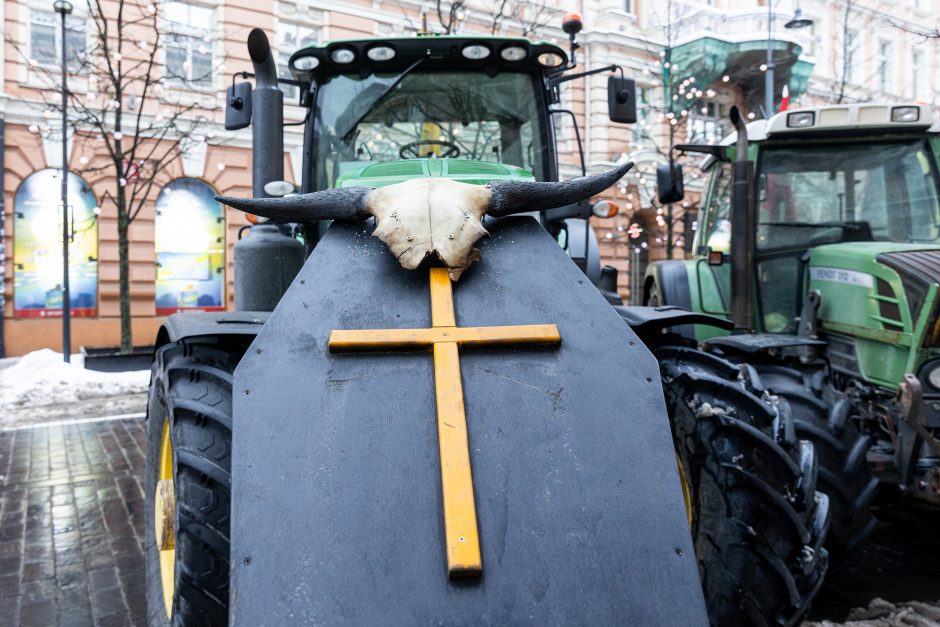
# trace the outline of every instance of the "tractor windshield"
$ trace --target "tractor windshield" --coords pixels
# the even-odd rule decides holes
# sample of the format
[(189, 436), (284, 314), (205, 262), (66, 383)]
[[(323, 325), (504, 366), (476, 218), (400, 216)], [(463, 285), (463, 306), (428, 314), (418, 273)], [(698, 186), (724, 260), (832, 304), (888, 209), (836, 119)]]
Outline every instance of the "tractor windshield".
[(460, 71), (432, 72), (418, 67), (407, 73), (347, 74), (334, 76), (320, 86), (315, 111), (316, 189), (332, 188), (339, 175), (372, 163), (414, 158), (441, 157), (497, 162), (522, 167), (541, 180), (545, 178), (546, 149), (536, 89), (536, 79), (531, 73), (501, 72), (492, 77), (483, 72)]
[(880, 144), (843, 142), (835, 144), (763, 147), (758, 165), (758, 187), (759, 197), (757, 243), (759, 249), (777, 249), (806, 248), (822, 244), (852, 241), (935, 242), (940, 238), (940, 216), (935, 165), (925, 139)]

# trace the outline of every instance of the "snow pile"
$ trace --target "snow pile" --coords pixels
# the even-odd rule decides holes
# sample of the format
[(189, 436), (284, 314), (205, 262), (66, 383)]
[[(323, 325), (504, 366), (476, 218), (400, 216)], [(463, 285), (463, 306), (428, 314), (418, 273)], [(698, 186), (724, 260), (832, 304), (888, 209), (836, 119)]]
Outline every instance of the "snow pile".
[(87, 370), (83, 367), (83, 355), (72, 355), (72, 363), (64, 363), (62, 354), (48, 349), (42, 349), (25, 355), (13, 366), (0, 370), (0, 422), (5, 411), (32, 406), (73, 403), (86, 400), (119, 395), (145, 394), (149, 383), (150, 372), (146, 370), (114, 373), (110, 373)]

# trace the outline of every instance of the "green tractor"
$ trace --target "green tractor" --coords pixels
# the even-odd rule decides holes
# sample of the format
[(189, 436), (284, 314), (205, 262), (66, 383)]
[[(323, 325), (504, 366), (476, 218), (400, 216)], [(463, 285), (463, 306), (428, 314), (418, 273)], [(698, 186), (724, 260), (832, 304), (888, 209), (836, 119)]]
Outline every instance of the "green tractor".
[[(645, 278), (644, 297), (649, 305), (673, 305), (734, 320), (738, 334), (704, 325), (687, 325), (677, 331), (728, 358), (751, 362), (770, 391), (786, 398), (793, 409), (798, 437), (814, 442), (820, 461), (819, 486), (830, 498), (832, 523), (827, 544), (834, 558), (847, 558), (876, 524), (869, 508), (879, 485), (896, 486), (903, 494), (940, 505), (940, 312), (938, 298), (940, 279), (940, 127), (928, 107), (918, 105), (854, 104), (792, 110), (746, 125), (736, 118), (737, 133), (716, 146), (682, 145), (677, 150), (708, 154), (702, 166), (710, 175), (703, 200), (691, 259), (653, 263)], [(680, 168), (663, 165), (660, 194), (673, 203), (681, 196), (677, 186)]]
[[(704, 352), (667, 328), (704, 323), (730, 328), (723, 318), (671, 308), (621, 307), (610, 268), (602, 270), (588, 217), (610, 217), (611, 204), (586, 202), (620, 179), (630, 166), (560, 184), (554, 120), (573, 113), (556, 107), (564, 82), (620, 68), (606, 67), (573, 74), (580, 21), (566, 17), (571, 49), (518, 38), (443, 36), (336, 41), (303, 48), (289, 59), (293, 78), (278, 77), (266, 36), (256, 28), (247, 40), (256, 80), (229, 88), (226, 127), (253, 129), (253, 199), (220, 199), (258, 217), (236, 247), (236, 312), (174, 314), (158, 332), (149, 401), (146, 481), (148, 612), (150, 625), (337, 623), (702, 623), (723, 624), (797, 624), (805, 614), (827, 570), (828, 497), (816, 491), (818, 462), (813, 444), (798, 437), (788, 400), (770, 392), (755, 367)], [(395, 231), (412, 203), (397, 190), (419, 190), (429, 211), (407, 218), (457, 223), (435, 251), (454, 281), (475, 260), (453, 295), (462, 317), (559, 317), (562, 337), (557, 359), (533, 371), (524, 351), (483, 355), (505, 366), (479, 366), (462, 356), (468, 412), (481, 394), (490, 397), (486, 418), (499, 429), (470, 431), (486, 569), (448, 562), (449, 585), (427, 574), (427, 537), (439, 534), (440, 520), (412, 500), (434, 492), (410, 488), (416, 461), (437, 463), (437, 443), (420, 430), (407, 444), (394, 435), (412, 427), (398, 416), (426, 393), (429, 377), (408, 356), (368, 358), (334, 356), (330, 323), (373, 328), (377, 319), (400, 327), (426, 292), (420, 273), (401, 270), (430, 263), (415, 253), (411, 233)], [(283, 96), (278, 83), (297, 85), (306, 109), (301, 185), (283, 181)], [(607, 76), (611, 121), (635, 121), (634, 84), (620, 73)], [(444, 252), (471, 227), (492, 237), (455, 261)], [(535, 444), (499, 449), (508, 434)], [(436, 275), (431, 267), (432, 320), (447, 319), (433, 303)], [(536, 450), (543, 458), (509, 473)], [(351, 433), (373, 414), (382, 415), (367, 429)], [(415, 539), (400, 551), (389, 537)], [(460, 550), (471, 536), (448, 539)], [(441, 472), (444, 479), (444, 431), (441, 426)], [(433, 381), (440, 375), (436, 343)]]

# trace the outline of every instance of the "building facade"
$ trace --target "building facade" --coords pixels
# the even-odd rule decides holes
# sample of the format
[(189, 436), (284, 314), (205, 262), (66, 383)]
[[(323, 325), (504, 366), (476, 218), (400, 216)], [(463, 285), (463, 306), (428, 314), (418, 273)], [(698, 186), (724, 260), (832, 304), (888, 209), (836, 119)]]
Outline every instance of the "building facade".
[[(120, 219), (114, 199), (146, 186), (128, 224), (128, 268), (134, 344), (149, 345), (165, 315), (178, 311), (231, 309), (234, 305), (232, 249), (246, 223), (243, 213), (217, 205), (214, 194), (250, 195), (251, 170), (250, 133), (223, 130), (225, 91), (234, 73), (251, 70), (244, 41), (252, 27), (264, 28), (274, 44), (280, 72), (286, 76), (288, 55), (307, 43), (347, 38), (408, 35), (421, 28), (423, 16), (430, 31), (529, 36), (568, 45), (560, 26), (565, 11), (580, 11), (585, 24), (578, 55), (582, 70), (617, 64), (637, 80), (640, 119), (636, 125), (615, 125), (607, 119), (607, 75), (601, 74), (565, 83), (560, 106), (575, 113), (588, 173), (631, 159), (638, 167), (608, 194), (622, 207), (617, 218), (595, 222), (603, 262), (619, 269), (618, 288), (626, 298), (638, 299), (637, 281), (649, 260), (682, 255), (689, 244), (703, 178), (687, 167), (687, 199), (673, 206), (659, 206), (655, 197), (655, 166), (668, 160), (670, 144), (717, 140), (726, 133), (728, 108), (738, 104), (752, 117), (762, 117), (769, 25), (776, 108), (787, 85), (791, 106), (866, 100), (916, 100), (936, 106), (940, 92), (940, 52), (930, 30), (939, 23), (937, 11), (928, 0), (903, 0), (890, 4), (873, 0), (776, 0), (769, 9), (765, 0), (536, 0), (509, 4), (499, 13), (491, 2), (472, 0), (438, 13), (436, 3), (407, 0), (199, 0), (150, 2), (126, 0), (126, 9), (157, 18), (157, 32), (129, 28), (123, 35), (125, 64), (154, 61), (150, 91), (130, 84), (119, 101), (105, 102), (89, 63), (106, 61), (94, 55), (97, 27), (86, 3), (76, 0), (65, 33), (70, 89), (84, 98), (85, 113), (104, 110), (111, 121), (119, 110), (124, 120), (144, 119), (152, 130), (183, 110), (178, 129), (142, 143), (141, 157), (115, 168), (106, 151), (115, 141), (114, 128), (78, 123), (66, 139), (69, 165), (70, 288), (73, 313), (72, 348), (117, 345), (119, 338)], [(3, 143), (2, 254), (2, 351), (9, 357), (45, 347), (61, 350), (61, 209), (59, 197), (62, 140), (56, 97), (62, 26), (50, 0), (3, 0), (0, 15), (7, 36), (0, 52), (0, 114)], [(581, 167), (575, 130), (569, 117), (556, 116), (563, 179), (580, 175)], [(299, 182), (302, 126), (288, 126), (285, 135), (285, 178)], [(797, 30), (784, 27), (798, 7), (813, 25)], [(302, 121), (303, 109), (287, 106), (287, 121)], [(298, 89), (285, 85), (285, 100), (295, 103)], [(189, 134), (180, 131), (187, 119), (201, 122)], [(104, 10), (116, 17), (118, 2), (104, 2)], [(167, 155), (157, 171), (153, 155)]]

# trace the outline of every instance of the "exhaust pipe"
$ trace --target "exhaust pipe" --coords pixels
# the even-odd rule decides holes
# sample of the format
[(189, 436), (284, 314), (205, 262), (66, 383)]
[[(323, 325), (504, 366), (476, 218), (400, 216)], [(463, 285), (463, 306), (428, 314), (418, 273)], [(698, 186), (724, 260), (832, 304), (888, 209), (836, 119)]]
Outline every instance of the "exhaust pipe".
[(255, 87), (252, 93), (252, 136), (253, 148), (252, 185), (254, 197), (268, 197), (263, 188), (268, 182), (283, 180), (283, 93), (278, 87), (276, 66), (267, 37), (263, 30), (256, 28), (251, 30), (248, 39), (248, 49), (255, 75)]
[(730, 112), (730, 119), (737, 132), (736, 157), (732, 165), (731, 284), (732, 301), (730, 306), (735, 333), (745, 333), (753, 330), (753, 285), (751, 273), (754, 262), (755, 252), (756, 206), (754, 200), (754, 163), (748, 159), (748, 140), (746, 123), (738, 108), (734, 105)]
[[(303, 265), (305, 253), (303, 245), (285, 232), (281, 226), (273, 223), (253, 224), (245, 237), (236, 242), (234, 249), (235, 272), (234, 279), (235, 310), (240, 311), (273, 311)], [(283, 113), (283, 92), (278, 88), (277, 71), (267, 36), (262, 29), (254, 28), (248, 36), (248, 49), (255, 75), (255, 86), (252, 93), (252, 195), (256, 198), (271, 197), (263, 189), (268, 182), (284, 180)]]

